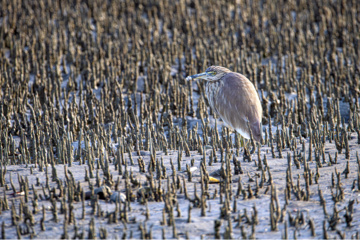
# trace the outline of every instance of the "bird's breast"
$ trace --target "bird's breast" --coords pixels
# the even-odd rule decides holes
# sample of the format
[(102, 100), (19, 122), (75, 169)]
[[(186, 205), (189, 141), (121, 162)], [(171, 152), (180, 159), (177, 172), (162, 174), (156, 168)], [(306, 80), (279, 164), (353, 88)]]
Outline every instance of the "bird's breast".
[(212, 108), (216, 110), (215, 107), (215, 97), (216, 97), (218, 92), (220, 88), (220, 81), (210, 81), (206, 83), (205, 88), (206, 96), (211, 107)]

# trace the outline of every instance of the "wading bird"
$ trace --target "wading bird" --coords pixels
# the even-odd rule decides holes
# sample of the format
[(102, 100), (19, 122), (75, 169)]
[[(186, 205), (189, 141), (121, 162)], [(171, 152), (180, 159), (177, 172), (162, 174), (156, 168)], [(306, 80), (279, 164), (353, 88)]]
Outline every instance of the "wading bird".
[(243, 75), (232, 71), (224, 67), (218, 66), (210, 66), (204, 73), (200, 73), (186, 78), (187, 80), (194, 79), (202, 79), (206, 81), (205, 86), (206, 95), (209, 103), (213, 110), (219, 115), (226, 125), (232, 128), (242, 136), (248, 139), (250, 138), (250, 127), (254, 140), (261, 142), (262, 136), (262, 108), (258, 94), (253, 84)]

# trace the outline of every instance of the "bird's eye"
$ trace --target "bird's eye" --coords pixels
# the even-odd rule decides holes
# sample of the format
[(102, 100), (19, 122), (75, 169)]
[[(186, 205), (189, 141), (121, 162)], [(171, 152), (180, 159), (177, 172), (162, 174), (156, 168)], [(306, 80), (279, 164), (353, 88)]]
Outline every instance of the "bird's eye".
[(210, 72), (206, 72), (211, 76), (215, 76), (216, 74), (216, 72), (212, 71), (208, 71)]

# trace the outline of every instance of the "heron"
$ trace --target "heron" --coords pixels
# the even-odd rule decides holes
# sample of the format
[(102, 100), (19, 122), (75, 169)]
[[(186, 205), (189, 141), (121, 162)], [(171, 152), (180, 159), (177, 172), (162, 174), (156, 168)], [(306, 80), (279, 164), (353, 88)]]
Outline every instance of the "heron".
[(217, 66), (210, 66), (205, 72), (193, 75), (186, 78), (187, 80), (194, 79), (194, 80), (201, 79), (205, 80), (205, 93), (211, 108), (216, 112), (227, 126), (233, 129), (245, 138), (250, 139), (250, 128), (255, 141), (261, 142), (262, 138), (262, 108), (258, 93), (250, 80), (240, 73), (233, 72), (225, 67)]

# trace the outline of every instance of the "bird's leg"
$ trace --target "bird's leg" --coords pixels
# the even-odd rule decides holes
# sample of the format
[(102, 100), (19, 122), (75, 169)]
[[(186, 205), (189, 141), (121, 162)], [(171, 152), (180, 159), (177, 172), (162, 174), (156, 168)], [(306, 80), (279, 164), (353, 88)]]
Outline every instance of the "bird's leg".
[(247, 143), (245, 139), (245, 138), (240, 135), (241, 139), (240, 140), (240, 147), (245, 147), (246, 143)]
[(253, 154), (254, 153), (256, 148), (256, 144), (255, 144), (252, 132), (248, 121), (247, 124), (249, 129), (250, 135), (250, 140), (252, 147), (251, 152), (250, 150), (250, 154)]

